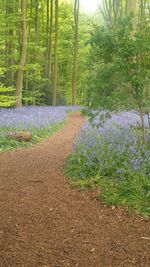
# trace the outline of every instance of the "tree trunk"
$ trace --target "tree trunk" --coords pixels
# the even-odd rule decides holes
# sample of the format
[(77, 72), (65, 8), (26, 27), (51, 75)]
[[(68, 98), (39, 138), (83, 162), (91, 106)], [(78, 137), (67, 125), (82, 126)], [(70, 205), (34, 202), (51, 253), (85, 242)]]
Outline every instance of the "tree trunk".
[(140, 3), (140, 27), (142, 31), (144, 27), (145, 17), (146, 2), (145, 0), (141, 0)]
[(10, 2), (12, 3), (7, 3), (6, 1), (6, 26), (7, 30), (6, 37), (6, 67), (8, 68), (6, 74), (6, 78), (8, 82), (11, 82), (14, 78), (14, 72), (10, 69), (9, 68), (13, 66), (15, 64), (14, 62), (13, 55), (14, 45), (12, 39), (13, 41), (14, 29), (14, 24), (10, 23), (10, 16), (13, 16), (15, 10), (14, 9), (14, 1)]
[(31, 24), (31, 20), (33, 13), (33, 0), (30, 0), (30, 8), (29, 6), (30, 12), (29, 16), (30, 18), (29, 22), (28, 35), (28, 39), (31, 33), (31, 29), (32, 25)]
[(24, 68), (26, 60), (27, 48), (27, 41), (26, 24), (26, 13), (27, 9), (26, 4), (27, 6), (26, 0), (21, 0), (21, 24), (22, 28), (21, 45), (21, 50), (19, 66), (17, 74), (16, 89), (16, 107), (18, 108), (22, 106), (22, 94), (23, 80)]
[(111, 15), (112, 13), (112, 0), (109, 0), (109, 11)]
[(137, 4), (137, 0), (129, 0), (129, 13), (127, 14), (132, 15), (132, 20), (133, 30), (135, 30), (136, 26), (136, 18)]
[(79, 0), (75, 0), (74, 5), (74, 46), (73, 59), (73, 63), (72, 80), (72, 105), (76, 105), (77, 86), (77, 67), (78, 51), (78, 30), (79, 14)]
[(57, 84), (58, 68), (57, 70), (58, 66), (58, 0), (55, 0), (55, 36), (54, 53), (54, 71), (53, 80), (52, 97), (52, 105), (55, 106), (56, 104), (56, 100), (57, 88)]
[(51, 60), (52, 56), (52, 43), (53, 25), (53, 5), (54, 1), (52, 0), (47, 0), (47, 12), (46, 29), (46, 61), (45, 72), (45, 76), (48, 80), (48, 87), (46, 91), (46, 96), (47, 104), (50, 104), (51, 95), (52, 83), (52, 64)]
[(129, 14), (129, 1), (131, 0), (126, 0), (126, 4), (125, 9), (126, 16), (130, 15)]
[(49, 32), (50, 22), (49, 24), (50, 16), (50, 0), (47, 0), (47, 11), (46, 26), (46, 60), (45, 73), (46, 79), (48, 76), (48, 65), (49, 51)]
[(133, 15), (134, 17), (136, 15), (137, 1), (138, 0), (129, 0), (129, 13)]
[(51, 63), (52, 47), (52, 41), (53, 25), (53, 0), (47, 0), (47, 15), (46, 32), (46, 71), (45, 73), (46, 79), (47, 77), (50, 81), (51, 84)]
[(53, 0), (51, 0), (50, 9), (50, 26), (49, 41), (49, 47), (48, 52), (49, 50), (48, 66), (48, 76), (50, 80), (51, 85), (52, 84), (51, 71), (51, 66), (52, 50), (52, 41), (53, 25)]
[(39, 62), (38, 61), (38, 52), (39, 48), (38, 50), (39, 46), (39, 0), (36, 0), (36, 27), (35, 25), (36, 31), (35, 46), (35, 63)]
[(49, 90), (48, 95), (50, 96), (49, 101), (51, 97), (51, 93), (53, 89), (52, 87), (53, 83), (52, 76), (52, 42), (53, 26), (53, 8), (54, 2), (55, 1), (51, 0), (50, 5), (50, 26), (49, 31), (50, 29), (49, 36), (49, 45), (48, 52), (49, 50), (48, 65), (48, 72), (49, 86)]
[[(30, 42), (31, 34), (32, 25), (31, 20), (33, 13), (33, 0), (30, 0), (30, 7), (29, 5), (30, 14), (29, 12), (30, 18), (28, 26), (28, 34), (27, 43), (29, 43)], [(28, 74), (29, 76), (29, 71), (26, 71), (25, 86), (25, 96), (27, 96), (29, 88), (29, 81)], [(29, 50), (27, 51), (26, 60), (26, 64), (30, 63), (31, 62)], [(25, 105), (28, 105), (28, 102), (26, 97), (25, 101)]]

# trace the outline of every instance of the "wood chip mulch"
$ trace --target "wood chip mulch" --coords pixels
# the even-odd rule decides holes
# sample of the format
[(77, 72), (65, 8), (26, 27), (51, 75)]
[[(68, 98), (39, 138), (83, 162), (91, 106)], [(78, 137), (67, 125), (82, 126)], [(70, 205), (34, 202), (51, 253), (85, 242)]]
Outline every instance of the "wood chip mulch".
[(105, 205), (97, 199), (97, 194), (95, 191), (83, 192), (78, 189), (72, 188), (67, 179), (63, 173), (63, 168), (66, 158), (71, 151), (73, 142), (85, 120), (80, 114), (69, 115), (68, 124), (60, 131), (45, 141), (30, 148), (20, 149), (13, 152), (1, 153), (0, 156), (0, 267), (77, 267), (128, 267), (132, 266), (141, 267), (150, 267), (150, 220), (138, 215), (134, 212), (129, 212), (122, 208), (109, 207)]

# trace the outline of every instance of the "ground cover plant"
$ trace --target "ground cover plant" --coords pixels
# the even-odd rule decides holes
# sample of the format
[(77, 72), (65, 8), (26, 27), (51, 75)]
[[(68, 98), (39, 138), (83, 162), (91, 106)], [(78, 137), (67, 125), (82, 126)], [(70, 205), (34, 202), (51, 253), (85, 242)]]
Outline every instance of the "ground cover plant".
[[(62, 128), (66, 121), (68, 112), (72, 112), (77, 111), (79, 107), (75, 106), (71, 106), (65, 107), (62, 106), (58, 107), (38, 107), (30, 106), (28, 107), (23, 107), (19, 109), (13, 108), (8, 109), (2, 108), (0, 110), (0, 151), (11, 150), (21, 146), (29, 146), (34, 143), (36, 143), (49, 136), (55, 132)], [(27, 142), (23, 141), (21, 142), (13, 140), (7, 138), (7, 133), (11, 131), (17, 132), (20, 131), (27, 131), (31, 132), (33, 136), (33, 140), (31, 142)]]
[(74, 182), (84, 188), (95, 185), (100, 186), (102, 190), (101, 195), (104, 201), (110, 204), (124, 204), (137, 209), (141, 213), (148, 215), (150, 215), (150, 134), (148, 121), (148, 117), (145, 116), (145, 124), (147, 135), (146, 144), (143, 144), (142, 139), (140, 115), (136, 111), (111, 113), (102, 111), (91, 120), (83, 127), (79, 136), (74, 145), (74, 150), (72, 154), (68, 159), (67, 169), (67, 173), (72, 177)]

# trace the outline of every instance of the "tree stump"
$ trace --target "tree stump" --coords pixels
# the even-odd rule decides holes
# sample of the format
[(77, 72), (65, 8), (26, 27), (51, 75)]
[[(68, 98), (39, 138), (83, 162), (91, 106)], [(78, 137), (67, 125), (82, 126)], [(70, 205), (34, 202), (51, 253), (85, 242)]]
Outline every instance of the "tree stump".
[(27, 141), (28, 142), (32, 140), (32, 133), (28, 132), (8, 132), (7, 135), (8, 138), (11, 139), (19, 141)]

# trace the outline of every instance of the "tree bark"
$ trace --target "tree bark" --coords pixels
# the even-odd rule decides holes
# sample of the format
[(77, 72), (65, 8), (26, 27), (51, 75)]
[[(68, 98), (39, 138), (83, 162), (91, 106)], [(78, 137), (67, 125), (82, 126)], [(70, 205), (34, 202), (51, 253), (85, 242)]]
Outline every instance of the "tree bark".
[(51, 84), (51, 63), (52, 47), (52, 41), (53, 25), (53, 0), (47, 0), (47, 15), (46, 32), (46, 71), (45, 73), (46, 79), (47, 77), (50, 81)]
[(36, 21), (35, 25), (36, 23), (35, 29), (36, 27), (36, 31), (35, 46), (35, 63), (39, 62), (38, 61), (38, 52), (39, 48), (38, 50), (39, 46), (39, 0), (36, 0)]
[(79, 0), (75, 0), (74, 5), (74, 44), (73, 59), (73, 63), (72, 80), (72, 105), (76, 105), (77, 86), (77, 67), (78, 51), (78, 30), (79, 14)]
[(58, 0), (55, 0), (55, 36), (54, 53), (54, 69), (53, 80), (52, 97), (52, 105), (55, 106), (56, 104), (56, 100), (57, 88), (57, 84), (58, 68)]
[(52, 79), (51, 74), (52, 70), (51, 72), (51, 66), (52, 50), (52, 41), (53, 25), (53, 0), (51, 0), (50, 7), (50, 26), (49, 41), (49, 47), (48, 52), (49, 50), (48, 66), (48, 76), (50, 80), (51, 85), (52, 83)]
[(130, 0), (129, 3), (129, 13), (133, 15), (134, 17), (136, 14), (137, 0)]
[(131, 0), (126, 0), (126, 4), (125, 9), (126, 16), (130, 15), (129, 14), (129, 1)]
[[(32, 24), (31, 20), (33, 13), (33, 0), (30, 0), (30, 4), (29, 9), (30, 10), (29, 17), (30, 17), (28, 27), (28, 34), (27, 43), (31, 42), (30, 41), (31, 35)], [(26, 71), (25, 86), (25, 95), (26, 97), (29, 89), (29, 78), (28, 80), (29, 71)], [(29, 52), (29, 50), (27, 51), (26, 60), (26, 64), (30, 63), (31, 62), (30, 59), (31, 61), (30, 56), (31, 56)], [(28, 102), (26, 98), (25, 101), (25, 105), (28, 105)]]
[(16, 107), (18, 108), (22, 106), (22, 94), (23, 80), (24, 68), (26, 60), (27, 48), (27, 41), (26, 24), (26, 18), (27, 4), (26, 0), (21, 0), (21, 23), (22, 33), (21, 40), (21, 50), (19, 66), (17, 74), (16, 89)]
[(10, 23), (9, 18), (10, 20), (10, 16), (13, 16), (15, 10), (14, 7), (14, 1), (10, 2), (12, 3), (7, 3), (6, 1), (6, 26), (7, 30), (6, 35), (6, 65), (7, 69), (6, 76), (7, 81), (10, 82), (14, 79), (14, 72), (10, 69), (9, 68), (13, 66), (15, 63), (14, 64), (14, 59), (12, 53), (13, 55), (14, 46), (13, 42), (14, 30), (14, 24)]
[(48, 76), (48, 66), (49, 50), (49, 32), (50, 22), (49, 24), (50, 18), (50, 0), (47, 0), (47, 11), (46, 26), (46, 55), (45, 53), (46, 57), (46, 61), (45, 72), (46, 79)]
[(141, 0), (140, 3), (140, 27), (142, 31), (144, 27), (145, 17), (146, 2), (145, 0)]

